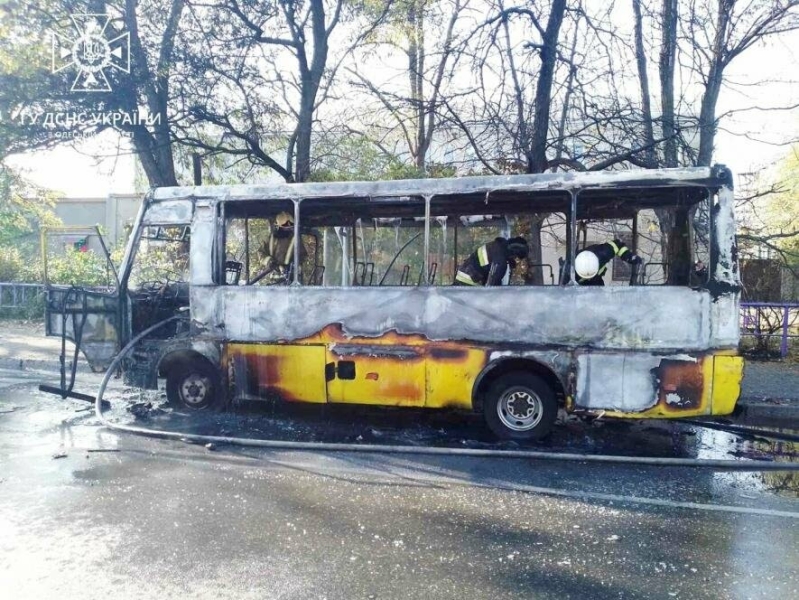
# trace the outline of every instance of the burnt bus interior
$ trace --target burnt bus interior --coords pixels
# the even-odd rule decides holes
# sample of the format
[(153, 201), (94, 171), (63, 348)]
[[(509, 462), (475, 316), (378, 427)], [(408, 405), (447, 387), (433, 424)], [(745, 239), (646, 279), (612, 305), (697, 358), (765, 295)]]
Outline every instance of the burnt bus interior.
[(498, 237), (523, 236), (530, 242), (531, 256), (509, 275), (508, 285), (564, 285), (570, 282), (569, 260), (587, 246), (617, 238), (642, 257), (643, 263), (636, 269), (616, 258), (606, 277), (606, 285), (670, 285), (700, 287), (706, 283), (710, 269), (711, 207), (716, 193), (704, 187), (672, 186), (586, 189), (574, 194), (561, 190), (529, 192), (499, 190), (484, 194), (433, 195), (428, 206), (423, 196), (306, 198), (301, 201), (294, 233), (301, 239), (300, 261), (290, 265), (284, 277), (263, 277), (261, 247), (271, 234), (276, 215), (283, 211), (295, 216), (293, 201), (249, 200), (226, 202), (221, 210), (225, 224), (217, 266), (219, 284), (234, 285), (393, 286), (452, 285), (458, 265), (479, 246)]
[[(128, 300), (131, 308), (131, 330), (134, 335), (155, 324), (174, 315), (187, 311), (189, 307), (189, 251), (191, 240), (190, 225), (182, 225), (156, 226), (143, 226), (138, 239), (136, 252), (127, 277)], [(178, 324), (164, 327), (152, 335), (158, 338), (165, 338), (177, 334)]]
[[(567, 285), (570, 281), (569, 261), (586, 246), (619, 238), (644, 259), (637, 270), (616, 258), (605, 277), (607, 285), (674, 285), (700, 287), (706, 283), (710, 267), (710, 214), (715, 192), (704, 187), (670, 186), (586, 189), (574, 194), (561, 190), (529, 192), (499, 190), (484, 194), (441, 194), (433, 196), (428, 204), (423, 196), (308, 198), (301, 200), (295, 231), (302, 243), (297, 267), (293, 260), (282, 277), (264, 276), (262, 246), (272, 233), (276, 216), (283, 211), (295, 216), (295, 203), (290, 200), (238, 200), (219, 203), (219, 246), (224, 252), (209, 251), (209, 259), (216, 262), (216, 280), (219, 285), (392, 286), (450, 286), (461, 262), (479, 246), (496, 238), (521, 235), (530, 242), (531, 256), (509, 274), (507, 285)], [(188, 225), (145, 225), (136, 239), (131, 268), (122, 281), (131, 310), (130, 332), (134, 334), (189, 308), (189, 252), (192, 228)], [(164, 338), (176, 335), (179, 322), (154, 333), (155, 337)]]

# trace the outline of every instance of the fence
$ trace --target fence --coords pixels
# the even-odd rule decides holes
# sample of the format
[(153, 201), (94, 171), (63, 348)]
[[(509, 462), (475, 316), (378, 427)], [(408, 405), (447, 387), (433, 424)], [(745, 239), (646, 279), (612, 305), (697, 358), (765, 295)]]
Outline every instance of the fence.
[(794, 302), (788, 303), (745, 302), (741, 304), (741, 338), (753, 338), (755, 342), (755, 350), (768, 354), (771, 341), (779, 338), (780, 344), (780, 358), (788, 357), (790, 347), (789, 342), (793, 339), (799, 339), (799, 303)]
[(44, 290), (44, 285), (36, 283), (0, 282), (0, 310), (18, 310), (28, 308)]

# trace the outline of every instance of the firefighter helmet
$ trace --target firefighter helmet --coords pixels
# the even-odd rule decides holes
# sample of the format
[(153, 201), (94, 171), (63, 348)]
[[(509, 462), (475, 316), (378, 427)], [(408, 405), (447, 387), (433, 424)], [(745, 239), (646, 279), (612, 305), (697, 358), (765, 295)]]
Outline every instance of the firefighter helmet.
[(595, 276), (599, 269), (599, 260), (596, 254), (590, 251), (582, 251), (577, 256), (575, 260), (575, 270), (578, 276), (584, 279), (589, 279)]

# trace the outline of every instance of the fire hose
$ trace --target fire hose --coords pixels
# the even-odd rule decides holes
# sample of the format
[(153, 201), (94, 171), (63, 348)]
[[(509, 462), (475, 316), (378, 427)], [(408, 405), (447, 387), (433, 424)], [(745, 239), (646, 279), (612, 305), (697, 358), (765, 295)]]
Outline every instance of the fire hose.
[(111, 422), (104, 414), (102, 403), (109, 380), (138, 342), (163, 326), (173, 321), (188, 318), (182, 315), (168, 318), (146, 329), (134, 337), (120, 351), (111, 363), (101, 380), (95, 400), (95, 413), (102, 424), (112, 430), (158, 438), (205, 444), (210, 443), (284, 450), (424, 455), (504, 458), (594, 463), (674, 467), (708, 468), (718, 470), (743, 471), (799, 471), (799, 463), (776, 462), (760, 460), (698, 459), (663, 457), (646, 457), (519, 450), (460, 448), (343, 443), (287, 441), (197, 434), (155, 429)]

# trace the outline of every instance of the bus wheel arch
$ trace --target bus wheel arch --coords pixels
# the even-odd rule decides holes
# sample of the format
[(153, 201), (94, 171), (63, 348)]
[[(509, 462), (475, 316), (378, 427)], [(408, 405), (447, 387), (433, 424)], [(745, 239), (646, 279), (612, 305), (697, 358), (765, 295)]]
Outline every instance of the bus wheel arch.
[(478, 378), (474, 386), (472, 403), (475, 410), (483, 413), (487, 425), (499, 438), (520, 440), (539, 439), (545, 437), (549, 432), (556, 418), (559, 405), (564, 404), (565, 390), (562, 382), (553, 370), (536, 360), (524, 358), (508, 358), (489, 365)]
[(223, 406), (225, 398), (222, 375), (218, 367), (209, 359), (200, 352), (190, 349), (183, 349), (168, 353), (161, 360), (158, 367), (158, 372), (166, 378), (166, 390), (168, 402), (173, 406), (185, 408), (192, 410), (201, 410), (219, 408)]

